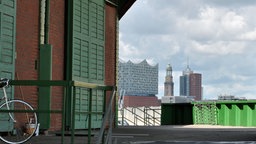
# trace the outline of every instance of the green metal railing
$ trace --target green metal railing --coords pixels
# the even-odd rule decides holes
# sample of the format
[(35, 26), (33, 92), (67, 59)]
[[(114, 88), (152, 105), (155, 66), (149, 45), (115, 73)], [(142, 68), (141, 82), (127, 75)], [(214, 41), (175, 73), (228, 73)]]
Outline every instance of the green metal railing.
[[(132, 125), (137, 126), (141, 125), (137, 123), (142, 123), (142, 125), (146, 126), (155, 126), (160, 125), (161, 121), (161, 113), (157, 111), (161, 111), (161, 108), (157, 108), (143, 107), (127, 107), (119, 110), (120, 116), (117, 118), (123, 122), (124, 122), (124, 120), (128, 122)], [(132, 118), (130, 118), (126, 117), (124, 113), (128, 113), (133, 116), (133, 121)]]
[[(71, 128), (70, 126), (71, 132), (71, 144), (74, 144), (75, 132), (75, 115), (80, 112), (76, 111), (75, 110), (75, 102), (76, 104), (75, 95), (75, 88), (80, 87), (89, 89), (89, 96), (88, 103), (89, 107), (87, 112), (81, 112), (82, 113), (86, 113), (88, 116), (88, 136), (87, 143), (91, 143), (92, 131), (92, 122), (92, 115), (95, 114), (100, 114), (104, 115), (104, 111), (101, 113), (92, 111), (92, 90), (104, 90), (104, 97), (107, 97), (106, 96), (106, 91), (111, 91), (115, 90), (115, 87), (113, 86), (98, 85), (98, 84), (89, 83), (77, 81), (73, 81), (53, 80), (12, 80), (11, 82), (10, 80), (10, 85), (19, 86), (61, 86), (65, 88), (65, 93), (64, 91), (63, 97), (62, 110), (51, 109), (49, 110), (42, 110), (38, 109), (34, 110), (34, 112), (39, 113), (60, 113), (62, 114), (62, 118), (61, 139), (61, 144), (65, 143), (64, 142), (65, 127), (66, 119), (66, 103), (68, 90), (71, 90), (73, 94), (72, 99), (71, 110), (72, 112), (71, 117), (72, 115), (71, 122)], [(104, 98), (104, 104), (106, 103), (106, 99)]]
[(144, 110), (144, 112), (145, 116), (144, 116), (146, 119), (146, 125), (157, 126), (155, 125), (160, 125), (161, 123), (161, 113), (157, 111), (160, 111), (161, 109), (162, 108), (156, 109), (154, 109), (150, 107), (146, 107)]
[(193, 110), (194, 118), (194, 124), (206, 124), (217, 125), (217, 109), (216, 102), (203, 102), (205, 103), (201, 102), (202, 103), (198, 102), (199, 103), (194, 102)]
[[(113, 124), (115, 116), (113, 109), (113, 104), (115, 99), (114, 99), (115, 97), (116, 89), (113, 89), (109, 104), (105, 114), (104, 113), (104, 117), (102, 125), (99, 133), (98, 138), (96, 141), (96, 144), (111, 144), (112, 142), (112, 134)], [(109, 125), (107, 126), (109, 126), (108, 130), (105, 129), (107, 125), (108, 123)], [(105, 131), (107, 131), (107, 135), (105, 137), (104, 135)]]

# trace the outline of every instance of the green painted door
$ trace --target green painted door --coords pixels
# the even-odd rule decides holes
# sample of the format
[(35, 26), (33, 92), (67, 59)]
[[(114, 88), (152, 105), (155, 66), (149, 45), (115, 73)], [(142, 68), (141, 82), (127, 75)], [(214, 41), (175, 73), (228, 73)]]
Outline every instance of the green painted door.
[[(68, 33), (69, 37), (68, 39), (69, 43), (68, 48), (68, 63), (69, 63), (67, 71), (68, 75), (68, 79), (99, 84), (104, 84), (104, 46), (105, 42), (104, 37), (105, 30), (104, 25), (104, 7), (105, 3), (104, 0), (74, 0), (70, 3), (69, 12), (69, 27)], [(88, 127), (88, 115), (83, 112), (88, 112), (89, 96), (89, 90), (84, 88), (76, 88), (76, 95), (75, 93), (76, 101), (76, 110), (75, 123), (75, 129), (83, 129)], [(92, 110), (96, 112), (102, 112), (104, 103), (103, 93), (105, 92), (98, 90), (93, 90), (92, 105)], [(102, 115), (92, 115), (92, 128), (100, 128), (102, 120)]]
[[(16, 34), (16, 0), (0, 0), (0, 77), (8, 78), (10, 79), (14, 79), (15, 59), (15, 46), (16, 38), (15, 40)], [(5, 131), (9, 128), (7, 127), (3, 127), (8, 125), (8, 121), (4, 121), (4, 118), (2, 118), (0, 113), (0, 131)], [(13, 88), (8, 88), (7, 90), (7, 94), (11, 99), (13, 96)], [(3, 95), (2, 90), (0, 90), (0, 97), (4, 96)]]

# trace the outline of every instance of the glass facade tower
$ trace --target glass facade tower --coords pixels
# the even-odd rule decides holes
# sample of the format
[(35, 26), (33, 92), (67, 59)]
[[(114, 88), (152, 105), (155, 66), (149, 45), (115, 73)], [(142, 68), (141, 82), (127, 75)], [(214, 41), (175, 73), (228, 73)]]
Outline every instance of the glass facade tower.
[(145, 60), (141, 61), (143, 62), (138, 63), (134, 63), (130, 61), (126, 62), (123, 62), (119, 61), (118, 70), (118, 87), (119, 91), (124, 90), (125, 90), (125, 95), (136, 96), (154, 96), (159, 93), (158, 92), (158, 64), (157, 64), (153, 66), (148, 64), (149, 63)]
[(195, 98), (195, 100), (201, 100), (202, 98), (202, 75), (198, 73), (193, 73), (193, 72), (188, 65), (187, 68), (183, 71), (183, 75), (181, 76), (180, 77), (180, 95), (183, 96), (194, 96)]

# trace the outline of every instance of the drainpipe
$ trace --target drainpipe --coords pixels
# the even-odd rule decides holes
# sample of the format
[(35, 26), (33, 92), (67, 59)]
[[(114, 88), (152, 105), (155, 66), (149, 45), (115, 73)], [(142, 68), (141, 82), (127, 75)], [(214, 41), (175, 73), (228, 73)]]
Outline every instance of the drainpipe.
[(45, 39), (44, 43), (47, 44), (49, 43), (49, 25), (50, 11), (50, 0), (46, 0), (45, 5), (46, 3), (45, 8), (45, 38), (44, 41)]
[(41, 0), (40, 5), (40, 44), (49, 44), (49, 25), (50, 5), (49, 0)]
[[(49, 22), (50, 14), (50, 0), (41, 0), (40, 5), (40, 40), (39, 61), (39, 80), (51, 80), (52, 78), (52, 45), (49, 44), (49, 26), (50, 20)], [(38, 98), (38, 109), (47, 111), (47, 113), (40, 113), (38, 115), (40, 126), (40, 130), (46, 130), (50, 128), (50, 113), (48, 113), (50, 111), (51, 103), (51, 87), (49, 86), (45, 86), (43, 87), (39, 87)]]
[(45, 42), (45, 7), (46, 3), (45, 0), (41, 0), (40, 3), (40, 44), (44, 44)]

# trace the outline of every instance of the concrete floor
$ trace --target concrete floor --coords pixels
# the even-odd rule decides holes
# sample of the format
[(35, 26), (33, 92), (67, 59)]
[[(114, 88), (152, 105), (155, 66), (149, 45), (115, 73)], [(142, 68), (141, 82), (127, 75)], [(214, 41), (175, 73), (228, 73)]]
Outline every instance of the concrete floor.
[[(256, 127), (251, 128), (243, 127), (226, 127), (218, 126), (196, 125), (184, 125), (180, 126), (163, 126), (143, 127), (145, 126), (133, 127), (131, 126), (115, 128), (113, 131), (113, 144), (177, 144), (175, 143), (184, 144), (244, 144), (256, 144)], [(27, 144), (61, 144), (61, 136), (52, 135), (44, 136), (46, 135), (41, 135), (37, 137), (33, 137)], [(74, 144), (87, 144), (88, 142), (86, 135), (75, 135)], [(64, 144), (70, 144), (70, 135), (64, 136)], [(92, 144), (96, 137), (92, 137)]]
[(256, 128), (234, 127), (211, 126), (207, 125), (188, 125), (184, 126), (170, 126), (148, 127), (120, 127), (114, 130), (114, 139), (117, 144), (148, 144), (160, 144), (183, 143), (181, 144), (190, 143), (202, 144), (207, 143), (237, 143), (256, 144)]

